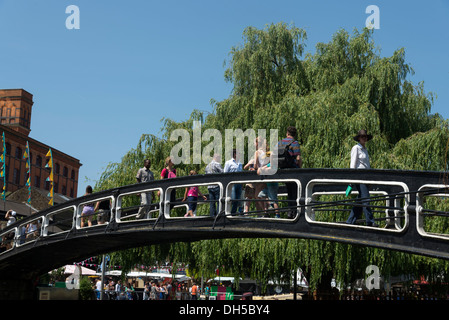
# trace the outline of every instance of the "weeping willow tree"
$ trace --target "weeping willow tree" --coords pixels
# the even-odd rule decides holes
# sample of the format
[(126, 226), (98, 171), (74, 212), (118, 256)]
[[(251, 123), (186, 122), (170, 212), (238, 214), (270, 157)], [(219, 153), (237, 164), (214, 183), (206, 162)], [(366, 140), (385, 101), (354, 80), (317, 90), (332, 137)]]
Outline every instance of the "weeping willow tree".
[[(354, 143), (352, 138), (359, 129), (366, 128), (374, 137), (368, 144), (372, 168), (446, 171), (448, 167), (448, 149), (449, 133), (447, 121), (437, 114), (431, 114), (434, 95), (425, 92), (423, 82), (414, 85), (410, 80), (413, 70), (405, 61), (405, 49), (398, 49), (389, 57), (382, 57), (373, 40), (373, 31), (365, 29), (361, 32), (354, 30), (351, 35), (345, 30), (336, 31), (329, 43), (317, 43), (315, 53), (304, 54), (307, 36), (305, 30), (279, 22), (261, 29), (250, 27), (244, 29), (243, 44), (232, 48), (225, 69), (224, 79), (233, 85), (232, 93), (224, 101), (212, 101), (213, 112), (206, 117), (195, 109), (188, 120), (177, 122), (163, 118), (162, 137), (144, 134), (135, 149), (129, 151), (119, 163), (110, 163), (95, 186), (97, 191), (133, 183), (135, 174), (145, 158), (150, 158), (155, 176), (162, 170), (164, 160), (176, 142), (169, 140), (170, 133), (181, 127), (192, 133), (194, 121), (200, 121), (203, 129), (214, 128), (222, 132), (226, 129), (278, 129), (282, 134), (290, 124), (298, 129), (304, 168), (349, 168), (350, 150)], [(411, 275), (428, 275), (432, 279), (447, 273), (448, 265), (446, 261), (379, 249), (324, 241), (297, 239), (225, 239), (138, 248), (115, 254), (127, 268), (134, 263), (154, 263), (167, 260), (187, 263), (191, 272), (206, 276), (214, 274), (217, 266), (234, 277), (252, 277), (265, 284), (269, 280), (291, 279), (291, 272), (300, 266), (305, 272), (312, 288), (319, 288), (322, 283), (330, 283), (329, 277), (334, 277), (340, 284), (349, 284), (355, 279), (364, 277), (365, 267), (371, 264), (378, 265), (383, 276), (404, 274)], [(204, 173), (204, 165), (181, 164), (177, 167), (178, 175), (186, 175), (191, 168)], [(447, 223), (436, 219), (428, 228), (447, 232)], [(447, 202), (434, 204), (448, 210)]]

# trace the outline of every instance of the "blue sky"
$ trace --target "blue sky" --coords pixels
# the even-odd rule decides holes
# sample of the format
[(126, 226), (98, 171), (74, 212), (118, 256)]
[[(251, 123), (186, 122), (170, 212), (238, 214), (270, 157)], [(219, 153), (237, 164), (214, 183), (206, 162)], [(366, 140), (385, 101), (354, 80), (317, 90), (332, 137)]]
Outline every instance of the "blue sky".
[[(30, 136), (79, 159), (81, 163), (78, 194), (82, 195), (87, 184), (93, 185), (109, 162), (118, 162), (125, 153), (135, 147), (142, 133), (160, 134), (161, 119), (165, 117), (177, 120), (185, 120), (194, 108), (211, 112), (210, 99), (223, 100), (229, 96), (232, 87), (224, 79), (224, 61), (228, 59), (231, 48), (242, 43), (242, 31), (248, 26), (263, 28), (268, 24), (281, 22), (290, 23), (307, 31), (307, 51), (313, 53), (317, 42), (328, 42), (338, 29), (343, 28), (351, 33), (354, 28), (362, 29), (369, 14), (365, 12), (367, 6), (376, 5), (380, 10), (380, 29), (374, 31), (374, 39), (383, 56), (391, 56), (396, 49), (404, 47), (407, 61), (416, 72), (410, 78), (415, 84), (424, 80), (425, 90), (438, 95), (431, 111), (449, 119), (448, 64), (449, 40), (447, 25), (449, 14), (449, 0), (413, 1), (348, 0), (340, 1), (263, 1), (233, 1), (169, 1), (121, 0), (111, 1), (89, 0), (0, 0), (0, 88), (22, 88), (35, 95)], [(77, 5), (80, 11), (80, 29), (67, 30), (65, 22), (68, 16), (65, 12), (68, 5)]]

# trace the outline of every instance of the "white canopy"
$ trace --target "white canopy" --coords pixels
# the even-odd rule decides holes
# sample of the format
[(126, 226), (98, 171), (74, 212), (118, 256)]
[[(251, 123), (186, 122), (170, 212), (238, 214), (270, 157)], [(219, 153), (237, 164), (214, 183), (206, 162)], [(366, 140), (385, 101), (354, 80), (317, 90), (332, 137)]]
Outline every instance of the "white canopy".
[[(96, 271), (87, 268), (82, 266), (77, 266), (81, 268), (81, 274), (84, 275), (96, 275)], [(75, 265), (67, 265), (64, 267), (65, 269), (64, 273), (67, 274), (73, 274), (75, 271)]]
[[(161, 278), (172, 278), (173, 276), (171, 273), (146, 272), (132, 271), (126, 274), (127, 277), (142, 277)], [(122, 271), (118, 270), (113, 270), (105, 272), (105, 275), (117, 276), (121, 276)], [(175, 274), (175, 279), (179, 281), (183, 281), (188, 280), (191, 278), (181, 274)], [(96, 273), (98, 274), (96, 275), (100, 274), (102, 273)]]

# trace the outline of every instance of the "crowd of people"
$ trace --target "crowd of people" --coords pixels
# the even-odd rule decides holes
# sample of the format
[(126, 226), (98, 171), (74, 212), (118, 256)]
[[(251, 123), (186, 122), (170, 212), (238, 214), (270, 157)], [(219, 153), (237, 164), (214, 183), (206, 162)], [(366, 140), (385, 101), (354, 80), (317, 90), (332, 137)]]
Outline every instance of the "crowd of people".
[[(242, 184), (233, 184), (231, 194), (231, 215), (249, 211), (250, 203), (251, 200), (255, 201), (257, 210), (265, 210), (269, 207), (278, 208), (277, 199), (278, 183), (258, 183), (254, 184), (246, 184), (244, 190)], [(259, 137), (254, 140), (256, 151), (251, 160), (244, 167), (240, 161), (240, 156), (235, 148), (233, 151), (232, 158), (226, 161), (223, 168), (221, 164), (221, 158), (219, 154), (215, 154), (211, 162), (206, 166), (205, 171), (206, 174), (238, 172), (245, 170), (255, 171), (259, 174), (264, 174), (265, 170), (270, 170), (270, 153), (267, 148), (265, 139)], [(199, 197), (210, 202), (210, 207), (209, 212), (211, 217), (218, 215), (218, 201), (220, 197), (220, 189), (218, 185), (211, 184), (207, 187), (208, 191), (208, 196), (201, 194), (198, 187), (194, 186), (186, 188), (182, 201), (188, 203), (188, 210), (184, 217), (189, 217), (194, 216)], [(297, 132), (295, 127), (288, 127), (286, 137), (278, 142), (278, 148), (287, 148), (289, 157), (293, 159), (286, 167), (295, 168), (301, 168), (302, 164), (301, 154), (299, 142), (295, 139)], [(136, 177), (138, 183), (148, 182), (154, 180), (154, 174), (150, 169), (151, 163), (149, 159), (145, 159), (143, 167), (138, 170)], [(165, 166), (161, 172), (161, 179), (176, 178), (176, 170), (171, 157), (167, 157), (165, 161)], [(142, 218), (148, 213), (149, 203), (151, 203), (152, 193), (141, 193), (141, 203), (137, 218)], [(286, 183), (288, 195), (288, 201), (293, 201), (297, 196), (297, 189), (295, 183)], [(175, 202), (175, 191), (170, 194), (170, 210)], [(295, 209), (288, 213), (289, 218), (294, 217)], [(196, 175), (197, 171), (191, 170), (188, 175)], [(243, 205), (242, 193), (244, 194), (245, 200)], [(270, 201), (256, 201), (266, 199)], [(279, 212), (276, 212), (276, 216), (279, 217)]]
[[(274, 213), (274, 217), (280, 217), (279, 202), (278, 198), (279, 182), (258, 182), (244, 184), (234, 183), (231, 190), (231, 204), (230, 213), (233, 215), (251, 212), (257, 214)], [(274, 153), (268, 150), (265, 139), (259, 137), (254, 140), (256, 152), (244, 166), (240, 161), (240, 157), (237, 150), (233, 150), (232, 157), (225, 162), (223, 168), (220, 155), (214, 154), (212, 161), (205, 168), (205, 174), (240, 172), (244, 170), (255, 171), (260, 175), (264, 175), (271, 170), (271, 160)], [(276, 157), (284, 150), (287, 156), (282, 159), (278, 158), (280, 168), (302, 168), (302, 161), (300, 145), (296, 138), (297, 132), (295, 127), (289, 126), (285, 137), (277, 143)], [(220, 189), (218, 185), (207, 185), (208, 195), (202, 195), (197, 185), (186, 188), (182, 202), (187, 202), (188, 208), (185, 217), (195, 216), (198, 200), (200, 198), (209, 202), (209, 214), (213, 217), (218, 214), (218, 202), (220, 198)], [(353, 207), (346, 223), (354, 225), (361, 216), (365, 212), (366, 224), (370, 226), (377, 226), (374, 220), (372, 211), (369, 205), (369, 193), (368, 186), (364, 184), (358, 184), (351, 186), (357, 189), (360, 206)], [(110, 199), (96, 202), (85, 204), (81, 213), (80, 226), (91, 226), (93, 218), (97, 219), (97, 224), (104, 224), (107, 220), (111, 207)], [(357, 143), (351, 150), (351, 157), (350, 168), (361, 169), (371, 168), (366, 143), (373, 138), (364, 130), (360, 130), (354, 139)], [(297, 212), (296, 203), (298, 189), (295, 182), (286, 182), (285, 186), (287, 193), (287, 208), (284, 207), (282, 211), (287, 212), (287, 218), (294, 218)], [(154, 197), (153, 192), (144, 192), (139, 195), (141, 200), (136, 219), (144, 218), (149, 212), (151, 202)], [(154, 180), (154, 174), (151, 170), (151, 161), (146, 159), (142, 168), (137, 171), (136, 178), (137, 183), (144, 183)], [(176, 169), (171, 157), (167, 157), (160, 176), (161, 179), (171, 179), (177, 176)], [(8, 225), (15, 221), (15, 213), (10, 210), (5, 217), (8, 221)], [(170, 192), (170, 210), (176, 204), (176, 192)], [(30, 236), (34, 234), (32, 228), (37, 229), (31, 224), (25, 234)], [(92, 186), (87, 186), (85, 195), (92, 194)], [(250, 210), (252, 201), (255, 205), (255, 211)], [(192, 170), (188, 175), (197, 175), (196, 171)]]
[[(219, 154), (215, 154), (212, 160), (205, 168), (205, 174), (236, 172), (245, 170), (254, 171), (261, 175), (267, 174), (272, 170), (271, 165), (273, 154), (277, 157), (278, 168), (302, 168), (302, 162), (300, 144), (296, 138), (297, 132), (295, 127), (289, 126), (285, 137), (277, 143), (277, 149), (270, 152), (264, 138), (257, 137), (254, 142), (256, 151), (250, 160), (244, 166), (240, 161), (240, 156), (234, 148), (232, 157), (224, 163), (224, 168), (221, 164), (221, 158)], [(258, 182), (244, 184), (234, 183), (231, 190), (231, 206), (230, 211), (231, 215), (253, 213), (258, 215), (272, 213), (274, 217), (279, 218), (281, 213), (278, 197), (279, 183), (275, 182)], [(186, 187), (182, 201), (187, 203), (188, 207), (185, 217), (191, 217), (196, 215), (197, 204), (199, 198), (209, 202), (209, 214), (213, 217), (218, 214), (218, 202), (220, 198), (220, 189), (218, 185), (207, 185), (208, 195), (203, 195), (197, 186)], [(354, 206), (346, 223), (355, 224), (365, 212), (366, 224), (370, 226), (377, 226), (374, 220), (372, 211), (369, 206), (369, 193), (368, 186), (364, 184), (357, 184), (351, 187), (357, 188), (360, 206)], [(350, 168), (359, 169), (365, 169), (370, 168), (370, 161), (366, 146), (366, 142), (372, 139), (372, 135), (367, 134), (366, 130), (360, 130), (354, 139), (358, 143), (351, 149), (351, 159)], [(82, 213), (81, 226), (92, 225), (92, 216), (99, 210), (103, 213), (98, 215), (97, 220), (99, 224), (104, 223), (105, 219), (103, 218), (110, 209), (109, 200), (85, 205)], [(292, 219), (297, 215), (296, 203), (298, 189), (295, 182), (285, 182), (285, 188), (287, 192), (287, 199), (283, 201), (288, 205), (281, 210), (286, 213), (287, 218)], [(144, 192), (140, 194), (141, 202), (136, 216), (137, 220), (146, 217), (149, 212), (154, 196), (153, 192)], [(150, 159), (145, 159), (143, 167), (138, 169), (136, 176), (137, 183), (143, 183), (155, 180), (155, 176), (151, 169), (151, 163)], [(177, 172), (171, 157), (167, 157), (160, 176), (161, 179), (170, 179), (177, 177)], [(176, 200), (176, 192), (170, 192), (170, 210), (174, 207)], [(86, 190), (86, 195), (92, 193), (92, 189), (89, 185)], [(197, 171), (191, 170), (188, 175), (196, 175)], [(255, 210), (251, 210), (251, 203), (255, 203)], [(281, 158), (281, 155), (284, 149), (284, 154)]]
[[(139, 290), (137, 291), (134, 284), (131, 282), (122, 283), (122, 280), (113, 281), (113, 279), (109, 279), (104, 283), (103, 292), (103, 299), (118, 300), (200, 300), (201, 288), (194, 282), (189, 283), (174, 281), (173, 283), (170, 281), (161, 281), (155, 280), (145, 281), (143, 291)], [(95, 284), (92, 285), (95, 292), (97, 301), (101, 299), (101, 279), (96, 279)], [(203, 294), (210, 296), (210, 287), (209, 285), (205, 287)]]
[[(270, 152), (267, 147), (265, 139), (258, 137), (254, 142), (256, 151), (252, 158), (244, 166), (240, 161), (240, 157), (237, 150), (233, 150), (232, 158), (226, 161), (222, 168), (220, 155), (215, 154), (212, 160), (205, 168), (205, 174), (240, 172), (244, 170), (255, 171), (261, 176), (271, 171), (271, 160), (274, 153), (276, 157), (278, 168), (302, 168), (302, 161), (300, 145), (296, 138), (297, 132), (295, 127), (289, 126), (285, 137), (277, 143), (277, 149)], [(259, 182), (255, 183), (248, 183), (244, 185), (236, 183), (232, 185), (231, 196), (231, 206), (230, 213), (233, 215), (251, 212), (257, 214), (274, 212), (274, 217), (280, 218), (280, 214), (278, 197), (279, 183), (275, 182)], [(210, 202), (210, 216), (216, 216), (218, 212), (218, 201), (220, 197), (220, 189), (218, 185), (208, 185), (208, 197), (199, 193), (198, 187), (186, 188), (183, 200), (188, 202), (188, 211), (184, 217), (194, 216), (199, 196)], [(365, 169), (370, 168), (370, 162), (365, 143), (373, 138), (365, 130), (360, 130), (354, 138), (357, 143), (351, 150), (351, 159), (350, 168), (359, 169)], [(369, 196), (368, 186), (364, 184), (358, 184), (354, 185), (358, 192), (358, 196), (361, 206), (354, 206), (347, 221), (348, 224), (355, 224), (364, 211), (366, 219), (366, 224), (370, 226), (377, 226), (367, 200)], [(287, 211), (287, 218), (294, 218), (296, 214), (297, 185), (293, 182), (286, 182), (285, 187), (287, 191), (287, 208), (282, 211)], [(144, 167), (139, 169), (136, 177), (138, 182), (145, 182), (154, 180), (154, 175), (150, 169), (150, 160), (146, 159), (144, 163)], [(165, 167), (161, 173), (161, 179), (172, 178), (176, 177), (176, 171), (172, 159), (168, 157), (165, 163)], [(142, 193), (138, 217), (143, 217), (143, 211), (151, 201), (151, 195)], [(175, 201), (175, 193), (171, 192), (170, 209)], [(251, 202), (255, 202), (255, 211), (250, 210)], [(286, 155), (281, 159), (282, 149)], [(195, 175), (196, 171), (191, 171), (189, 175)]]

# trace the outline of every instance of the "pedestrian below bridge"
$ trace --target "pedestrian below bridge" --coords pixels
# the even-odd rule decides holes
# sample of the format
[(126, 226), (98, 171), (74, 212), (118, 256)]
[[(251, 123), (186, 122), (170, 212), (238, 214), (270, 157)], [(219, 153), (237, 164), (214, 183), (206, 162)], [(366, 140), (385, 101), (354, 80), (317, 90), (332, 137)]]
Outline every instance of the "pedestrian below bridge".
[[(138, 170), (136, 177), (137, 183), (143, 183), (155, 180), (154, 179), (154, 173), (150, 170), (151, 162), (149, 159), (144, 159), (144, 166)], [(145, 217), (148, 213), (150, 208), (153, 192), (141, 192), (141, 205), (137, 214), (136, 218), (141, 219)]]
[[(366, 143), (374, 137), (368, 134), (366, 130), (362, 128), (354, 138), (354, 140), (358, 142), (351, 150), (351, 157), (350, 168), (355, 169), (370, 169), (370, 160), (368, 152), (366, 148)], [(357, 219), (359, 219), (364, 211), (367, 226), (372, 226), (376, 227), (379, 226), (375, 223), (373, 215), (372, 210), (369, 206), (369, 190), (367, 184), (356, 184), (355, 187), (357, 189), (359, 202), (362, 206), (353, 206), (349, 217), (347, 221), (348, 224), (356, 224)]]

